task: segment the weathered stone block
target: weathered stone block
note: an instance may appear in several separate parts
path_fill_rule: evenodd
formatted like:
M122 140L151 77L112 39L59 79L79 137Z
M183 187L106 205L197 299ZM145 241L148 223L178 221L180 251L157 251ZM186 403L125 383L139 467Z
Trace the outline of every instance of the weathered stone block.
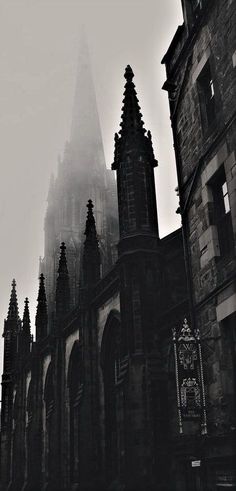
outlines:
M229 297L222 302L216 307L217 319L219 322L235 312L236 312L236 293L235 293Z

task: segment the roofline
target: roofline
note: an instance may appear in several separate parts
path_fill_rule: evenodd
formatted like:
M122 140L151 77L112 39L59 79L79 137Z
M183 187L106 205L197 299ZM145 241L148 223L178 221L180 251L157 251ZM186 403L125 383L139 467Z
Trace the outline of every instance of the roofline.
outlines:
M184 21L183 24L178 26L178 27L171 42L167 51L161 61L161 64L165 64L168 60L173 50L176 46L179 39L184 29L185 25Z
M174 239L179 236L182 235L182 226L180 226L180 227L172 232L165 236L160 239L161 243L166 242L166 241Z

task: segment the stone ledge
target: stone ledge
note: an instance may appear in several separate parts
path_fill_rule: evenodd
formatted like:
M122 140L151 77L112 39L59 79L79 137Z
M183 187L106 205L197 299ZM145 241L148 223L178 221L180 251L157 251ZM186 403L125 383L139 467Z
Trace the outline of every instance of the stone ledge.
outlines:
M236 293L235 293L222 302L216 307L217 321L219 322L235 312L236 312Z

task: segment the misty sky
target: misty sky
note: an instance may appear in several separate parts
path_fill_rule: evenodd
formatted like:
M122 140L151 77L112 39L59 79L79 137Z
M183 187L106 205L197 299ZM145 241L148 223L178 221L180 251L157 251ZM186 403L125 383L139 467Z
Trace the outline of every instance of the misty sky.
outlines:
M152 131L155 154L160 164L156 171L157 193L160 235L164 236L179 226L179 219L175 212L178 205L175 192L176 180L174 158L167 95L161 88L165 79L165 69L160 63L178 25L182 23L181 0L53 0L0 0L0 166L1 170L0 189L0 220L1 242L0 265L0 332L7 313L12 278L16 277L20 314L22 314L24 296L30 297L31 322L33 326L38 285L38 272L39 256L43 254L44 233L43 226L50 173L56 170L58 155L63 153L65 141L69 138L77 66L78 45L80 25L85 24L89 45L107 166L113 162L113 144L114 134L119 128L124 82L124 70L127 63L132 66L135 76L135 82L146 128Z

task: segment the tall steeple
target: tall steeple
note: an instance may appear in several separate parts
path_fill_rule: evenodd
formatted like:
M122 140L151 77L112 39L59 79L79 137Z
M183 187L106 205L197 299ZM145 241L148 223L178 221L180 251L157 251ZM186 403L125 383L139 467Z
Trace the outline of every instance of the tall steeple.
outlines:
M70 307L70 296L69 277L67 265L66 254L66 247L64 242L62 242L60 248L61 252L59 262L57 282L56 293L56 315L58 319L63 317L69 311Z
M20 344L21 346L21 350L24 352L21 354L25 355L30 352L31 334L30 318L29 309L29 301L27 297L26 296L25 301L23 317L21 333L21 340Z
M100 245L103 271L109 270L115 258L118 228L117 221L117 211L115 179L113 173L106 168L102 138L88 48L84 35L82 35L80 41L77 72L70 139L66 144L64 156L59 159L57 177L51 182L48 203L48 208L45 221L45 254L41 266L41 271L46 277L46 288L48 304L49 324L52 318L51 314L54 310L55 292L57 281L57 273L56 269L58 248L61 242L65 242L67 246L67 264L70 281L70 303L72 308L77 304L79 291L81 266L82 260L83 237L85 226L84 204L91 197L95 206L95 219Z
M102 137L99 118L98 114L96 97L92 72L91 67L91 63L88 45L84 28L82 28L80 38L77 72L71 129L71 137L70 139L72 151L76 151L76 156L80 155L83 160L80 162L81 170L86 171L91 173L91 171L100 173L106 169ZM91 159L89 167L86 166L87 159ZM82 164L85 163L84 170Z
M2 386L1 427L2 431L10 425L13 400L13 386L12 377L16 367L17 357L17 337L19 333L21 321L19 317L16 287L16 281L13 279L7 318L4 324L4 330L3 334L4 340L4 358L3 365Z
M7 319L5 320L3 337L5 338L4 343L4 365L3 372L11 372L14 366L16 360L17 348L17 337L20 327L20 320L19 316L17 296L16 289L16 283L15 279L13 279L8 311Z
M29 301L27 297L26 296L25 301L23 317L23 326L22 328L25 333L30 334L30 323L29 306Z
M153 402L150 390L151 384L150 374L147 369L150 351L158 325L158 317L160 310L160 297L157 293L163 289L162 280L163 275L162 270L163 261L158 233L154 176L154 168L157 164L154 157L150 132L146 134L133 80L133 72L129 64L124 72L126 81L122 111L121 131L115 137L115 155L112 167L117 171L118 204L119 214L120 238L118 246L119 257L117 267L119 272L120 290L120 303L121 321L124 344L124 349L129 356L129 381L130 387L135 386L135 391L131 391L129 395L129 408L135 408L135 417L129 418L129 424L127 428L127 441L129 441L129 451L127 457L127 467L129 471L129 489L153 489L153 460L154 434L151 426ZM138 443L136 438L137 432L139 436Z
M87 206L88 209L85 232L84 233L86 237L84 244L83 261L83 282L84 286L91 286L95 284L100 278L100 265L101 261L100 256L98 240L97 236L95 220L94 216L93 211L94 206L91 199L89 199Z
M18 304L16 290L16 282L14 278L12 282L12 287L9 305L7 320L16 321L18 321L19 317Z
M126 80L122 111L121 131L115 135L115 147L114 162L111 169L117 170L120 236L121 240L130 236L144 234L148 234L158 237L158 231L154 174L153 168L158 164L154 156L151 137L151 133L145 130L140 109L133 79L134 73L128 64L124 75Z
M44 275L40 273L39 282L39 288L37 300L38 304L37 305L37 309L35 322L36 330L36 341L37 341L46 337L47 333L48 316L47 313L47 304L45 288L44 281Z
M125 138L130 137L132 133L138 133L143 136L147 131L143 128L144 124L142 120L142 115L140 111L140 107L138 103L137 95L133 81L134 75L132 69L129 65L126 68L124 76L127 82L126 82L123 102L122 115L121 114L122 122L120 123L121 129L119 132L121 136Z

